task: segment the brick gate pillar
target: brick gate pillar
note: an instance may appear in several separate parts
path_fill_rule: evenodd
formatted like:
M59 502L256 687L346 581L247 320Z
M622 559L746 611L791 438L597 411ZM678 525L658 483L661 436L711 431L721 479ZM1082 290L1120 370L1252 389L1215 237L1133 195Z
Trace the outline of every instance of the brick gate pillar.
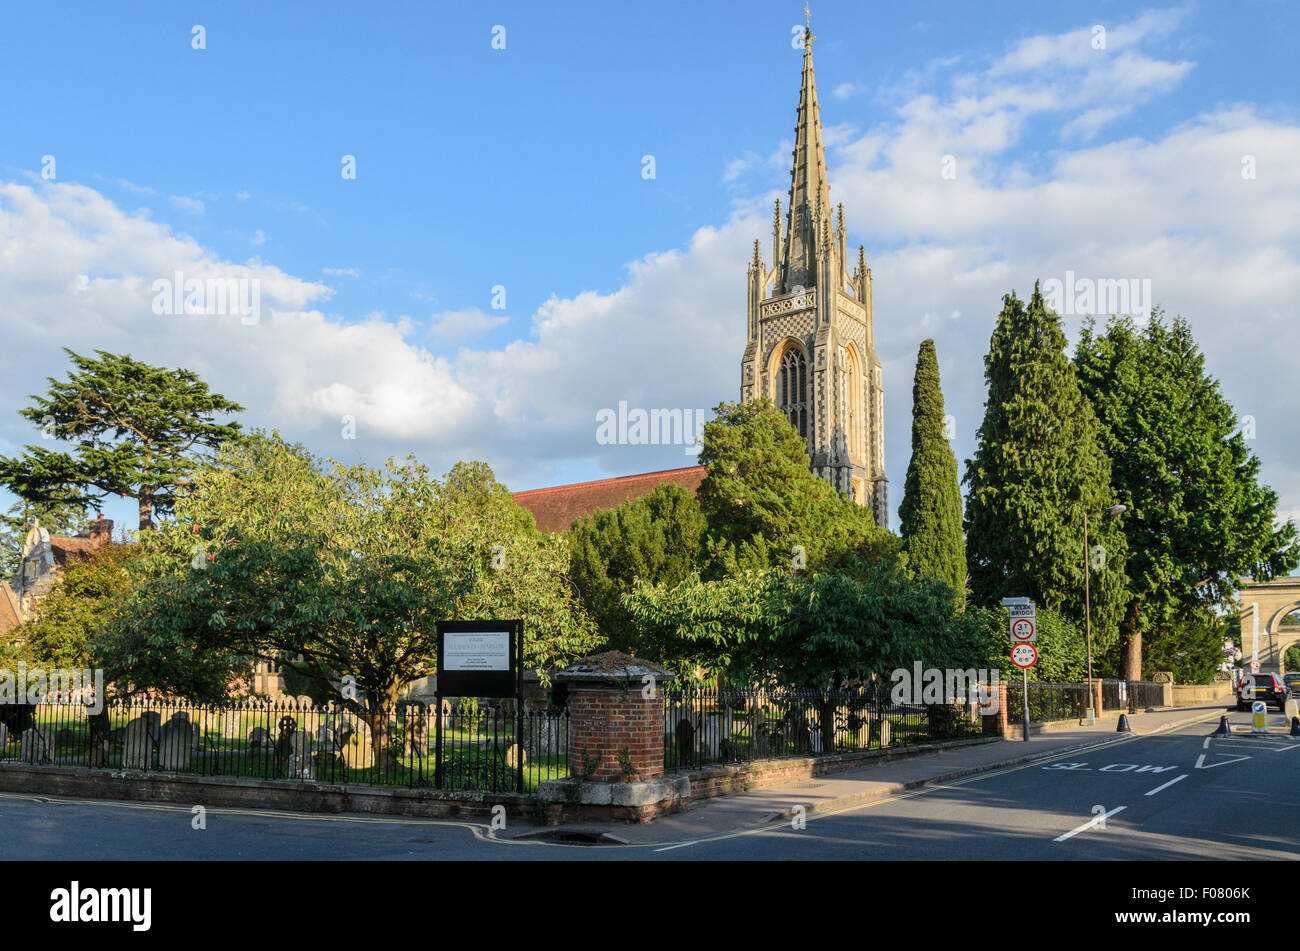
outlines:
M1006 736L1008 731L1008 708L1007 687L1006 683L1000 681L997 685L997 713L983 717L983 730L986 735Z
M659 688L675 675L654 664L619 652L608 652L580 659L553 676L556 684L566 687L569 718L568 779L542 781L537 792L544 819L549 825L572 819L584 821L595 819L644 821L684 807L691 793L688 776L664 776L664 701Z
M571 773L590 782L643 782L658 779L664 775L664 717L660 686L675 676L657 665L616 651L580 659L554 676L555 683L567 686L567 706L570 718L569 757Z

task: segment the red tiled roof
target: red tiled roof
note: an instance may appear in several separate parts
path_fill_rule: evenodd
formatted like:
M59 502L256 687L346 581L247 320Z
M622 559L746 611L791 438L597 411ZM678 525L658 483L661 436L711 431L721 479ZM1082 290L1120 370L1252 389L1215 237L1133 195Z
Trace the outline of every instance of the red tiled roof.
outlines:
M533 514L538 527L545 531L567 531L575 520L600 510L615 508L622 503L648 495L660 484L672 483L695 492L707 474L706 466L696 466L531 490L513 493L513 499Z
M94 540L88 537L78 537L50 536L50 541L56 564L60 568L65 568L70 560L78 560L88 557L95 549Z

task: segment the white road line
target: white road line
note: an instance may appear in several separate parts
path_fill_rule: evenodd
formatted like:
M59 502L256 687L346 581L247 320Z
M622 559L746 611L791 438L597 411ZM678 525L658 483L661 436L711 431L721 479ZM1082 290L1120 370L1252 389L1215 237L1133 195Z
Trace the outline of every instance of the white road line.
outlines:
M680 848L696 844L698 844L697 840L689 842L682 843L662 848L654 849L653 852L662 852Z
M1207 736L1204 741L1203 745L1203 749L1208 749L1210 744L1211 738L1210 736Z
M1144 794L1147 796L1152 796L1180 781L1186 778L1188 774L1183 774Z
M1053 840L1055 842L1062 842L1067 840L1077 834L1092 828L1110 817L1127 808L1126 806L1120 806L1094 818L1093 819L1062 835Z

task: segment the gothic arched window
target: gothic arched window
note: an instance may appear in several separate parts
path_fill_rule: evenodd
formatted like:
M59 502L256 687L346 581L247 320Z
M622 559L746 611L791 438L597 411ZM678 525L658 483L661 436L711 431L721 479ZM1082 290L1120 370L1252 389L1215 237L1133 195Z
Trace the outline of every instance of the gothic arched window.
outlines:
M801 350L797 347L791 346L783 355L778 369L777 388L778 406L804 439L808 439L807 376L806 361Z

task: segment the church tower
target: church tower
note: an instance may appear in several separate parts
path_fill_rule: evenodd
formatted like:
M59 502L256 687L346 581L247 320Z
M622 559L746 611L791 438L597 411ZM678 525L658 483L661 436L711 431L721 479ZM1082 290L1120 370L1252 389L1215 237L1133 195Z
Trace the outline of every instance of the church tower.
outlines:
M747 344L741 364L741 398L744 403L768 395L805 439L813 472L860 504L871 506L877 525L888 527L887 479L884 472L882 367L874 349L871 271L860 246L854 271L848 270L843 206L832 216L812 58L813 35L808 24L804 34L802 81L795 134L791 183L784 224L779 199L774 210L771 267L763 261L758 240L748 270L748 313Z

